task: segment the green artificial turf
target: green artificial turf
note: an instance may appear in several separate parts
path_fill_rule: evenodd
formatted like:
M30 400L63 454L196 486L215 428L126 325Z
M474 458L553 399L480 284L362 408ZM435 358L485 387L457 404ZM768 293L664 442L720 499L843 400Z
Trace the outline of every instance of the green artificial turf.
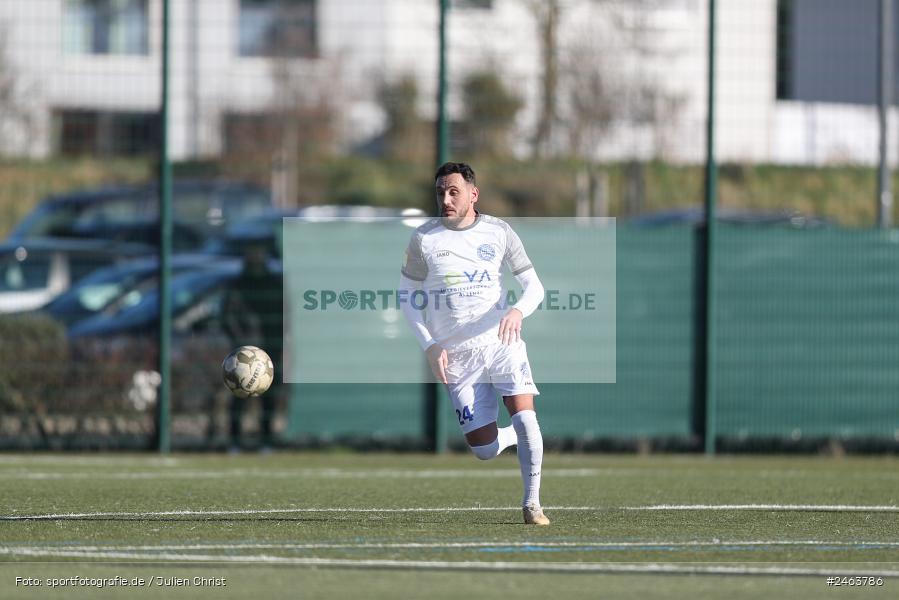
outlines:
M547 455L544 466L543 502L554 523L543 529L521 524L519 467L513 454L485 463L466 455L432 456L400 454L288 453L265 456L246 453L236 457L213 455L0 455L0 598L13 597L184 597L259 597L484 598L609 597L767 597L816 598L829 593L892 598L899 590L899 460L890 457L846 458ZM49 591L49 578L117 576L147 580L146 588L69 586ZM826 576L881 573L882 585L829 590ZM158 586L155 578L225 578L227 586ZM16 577L38 577L44 587L16 585ZM772 505L747 510L722 505Z

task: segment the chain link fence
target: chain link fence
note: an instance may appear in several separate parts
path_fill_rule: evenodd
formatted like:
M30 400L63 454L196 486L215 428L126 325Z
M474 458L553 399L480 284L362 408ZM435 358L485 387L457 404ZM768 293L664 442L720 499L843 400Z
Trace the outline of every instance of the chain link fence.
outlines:
M501 217L612 217L617 219L617 384L544 386L541 403L545 433L560 448L645 444L697 448L706 397L713 401L719 448L895 447L899 434L897 298L894 265L899 235L891 228L877 229L880 132L877 113L881 0L717 0L715 137L719 226L714 249L714 386L706 396L698 385L697 354L703 341L701 287L709 6L708 0L447 0L446 94L449 158L472 163L478 174L482 211ZM248 250L265 248L270 272L280 272L281 218L375 209L433 211L432 177L437 156L440 0L170 0L167 133L174 175L172 437L175 448L217 448L244 442L313 445L338 442L426 448L428 411L422 386L290 385L281 387L276 401L234 405L219 376L221 359L240 341L227 326L229 299ZM163 34L163 0L0 0L0 236L7 238L0 259L0 448L144 448L153 446L157 389L157 253ZM899 133L890 107L885 149L894 167Z

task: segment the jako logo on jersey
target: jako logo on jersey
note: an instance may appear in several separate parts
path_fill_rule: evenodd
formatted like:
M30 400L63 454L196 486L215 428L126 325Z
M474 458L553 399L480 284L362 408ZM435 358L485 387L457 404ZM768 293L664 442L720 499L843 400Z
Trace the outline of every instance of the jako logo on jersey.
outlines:
M449 257L450 255L450 251L448 250L441 250L443 251L439 251L435 254L435 258L440 258Z
M492 261L496 254L493 244L486 243L481 245L477 248L477 252L478 256L481 260L488 261Z
M479 283L492 280L487 270L482 271L476 270L471 272L463 271L462 273L456 272L449 272L444 277L444 284L449 287L463 283Z

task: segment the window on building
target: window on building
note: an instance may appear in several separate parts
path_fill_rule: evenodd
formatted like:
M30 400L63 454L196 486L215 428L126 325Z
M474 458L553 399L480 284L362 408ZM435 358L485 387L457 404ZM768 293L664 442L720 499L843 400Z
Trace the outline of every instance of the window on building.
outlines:
M60 110L56 112L57 147L62 155L78 155L87 154L104 156L117 155L138 155L156 152L158 148L159 136L159 119L157 113L117 112L82 110Z
M316 8L314 0L240 0L240 10L238 22L238 55L250 57L315 57L317 53L316 26Z
M69 54L103 54L144 55L148 54L148 0L65 0L63 21L64 27L63 43L65 52Z
M857 0L853 3L842 0L778 0L777 15L776 97L780 100L866 104L876 104L878 84L878 27L879 17L877 0ZM899 90L899 47L898 43L894 49L894 73L895 95ZM899 32L899 11L893 11L893 32Z
M776 96L777 100L790 100L792 95L792 59L793 25L792 21L793 15L793 7L790 0L779 0L777 4L776 37L776 72L775 76Z

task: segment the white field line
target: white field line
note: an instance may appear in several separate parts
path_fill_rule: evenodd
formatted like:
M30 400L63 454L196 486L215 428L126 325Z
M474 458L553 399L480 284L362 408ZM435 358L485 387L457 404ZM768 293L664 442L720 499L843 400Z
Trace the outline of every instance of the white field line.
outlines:
M422 479L489 478L504 477L517 478L521 476L518 468L510 469L403 470L393 469L347 470L323 468L325 469L286 469L276 470L254 469L230 469L219 471L186 470L123 472L39 472L25 470L7 471L0 470L0 479L43 480L140 480L165 479L231 479L237 477L273 478L374 479L379 478ZM553 470L553 477L590 477L621 473L617 470L609 469L579 468L581 469L561 469Z
M283 557L266 555L230 556L166 553L96 552L76 550L36 550L20 552L19 556L148 561L156 562L165 561L207 563L254 563L325 567L425 570L501 571L546 572L694 574L725 575L765 575L772 576L795 575L822 576L832 575L833 568L750 567L737 565L702 565L645 563L645 564L565 562L514 562L440 561L370 559L340 559L309 557ZM855 570L840 568L840 574L848 576L884 577L899 577L899 570L877 569L861 569ZM10 554L4 549L0 549L0 554Z
M397 507L375 508L321 507L293 508L219 510L196 510L188 509L165 511L139 512L106 512L35 514L31 515L0 515L0 521L27 520L56 520L98 518L145 518L179 516L224 516L309 513L421 513L444 512L501 511L521 511L521 506L487 507L471 506L473 507ZM555 507L551 510L601 510L597 507Z
M213 473L201 470L173 471L164 470L141 473L110 473L102 471L95 473L25 473L34 466L62 467L68 469L74 466L87 467L128 467L166 469L183 465L184 460L174 457L152 457L124 454L120 456L0 454L0 478L51 479L87 479L91 478L114 479L197 478L217 479L233 476L281 477L364 478L386 477L409 478L449 477L488 477L517 475L517 470L486 469L410 470L381 469L367 470L332 468L280 469L233 469L224 473ZM789 469L766 469L759 471L759 476L792 478L801 477L825 478L830 477L868 479L899 479L899 472L875 472L831 473L826 471ZM561 468L552 470L553 475L576 477L586 477L596 475L624 475L671 474L670 467L660 466L635 468L630 466L607 466L598 468ZM740 461L732 461L720 457L706 466L713 469L725 469L734 464L746 464ZM684 466L695 461L689 457L670 457L671 465ZM555 462L564 464L566 457L554 457ZM4 472L3 468L16 466L21 469Z
M621 507L625 510L640 511L775 511L802 512L899 512L899 506L893 505L827 505L793 504L697 504L688 505L666 504L658 505Z
M30 467L36 464L67 467L76 466L117 466L168 467L180 465L182 460L172 457L162 457L132 456L122 455L113 457L107 456L92 456L88 455L80 456L41 455L25 454L19 455L9 454L0 456L0 465L25 465Z
M162 517L202 517L322 513L421 513L499 511L518 511L521 507L511 506L498 507L488 506L474 506L456 507L322 507L212 510L183 509L163 511L135 511L23 514L0 515L0 521L37 520L71 520L95 518L123 518L146 519ZM795 512L899 512L899 506L889 505L792 505L770 504L698 505L684 505L666 504L659 505L616 507L610 506L546 506L547 511L605 511L616 510L639 511L770 511Z
M176 464L160 462L156 465L139 465L145 467L159 466L159 470L148 470L120 472L106 470L88 471L36 471L23 466L5 468L0 459L0 480L165 480L194 479L216 480L243 477L263 479L471 479L504 477L515 478L520 477L519 469L385 469L351 470L335 468L263 469L233 468L213 471L172 468ZM661 473L653 469L605 468L561 468L550 471L553 478L584 478L604 476L643 476ZM850 473L850 477L869 479L889 479L899 477L899 473L882 473L875 476ZM120 464L107 461L106 466L124 466ZM767 473L767 478L780 474ZM104 466L99 461L94 466ZM794 478L799 475L793 474L788 476Z
M253 550L276 550L371 549L381 550L422 549L464 549L497 548L601 549L694 548L743 547L748 548L763 547L822 547L847 548L870 547L899 548L899 541L856 541L798 540L774 540L726 541L717 540L707 541L695 540L688 541L604 542L546 542L498 541L463 542L396 542L374 543L370 542L354 543L245 543L229 544L217 543L203 544L64 546L59 545L31 546L0 546L0 554L15 554L25 552L77 551L82 552L158 552L212 550L232 551Z

